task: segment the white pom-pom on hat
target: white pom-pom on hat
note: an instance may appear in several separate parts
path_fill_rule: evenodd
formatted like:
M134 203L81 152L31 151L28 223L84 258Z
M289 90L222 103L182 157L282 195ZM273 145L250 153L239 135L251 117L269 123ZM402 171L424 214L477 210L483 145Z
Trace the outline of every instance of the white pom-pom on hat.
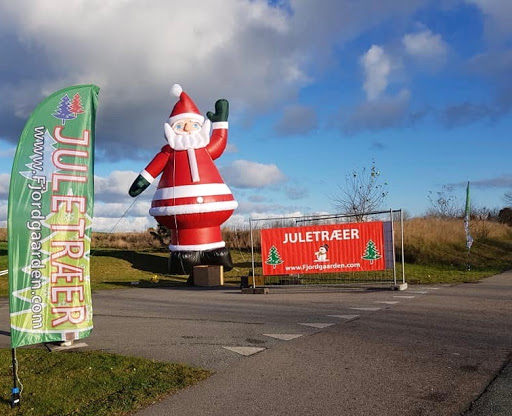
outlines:
M183 91L182 86L178 84L174 84L171 88L171 93L173 96L180 97L180 96Z
M177 102L174 106L169 117L169 122L171 125L178 120L186 118L193 119L199 121L201 124L204 123L204 117L200 113L194 102L191 99L183 90L180 84L174 84L171 88L171 94L179 98Z

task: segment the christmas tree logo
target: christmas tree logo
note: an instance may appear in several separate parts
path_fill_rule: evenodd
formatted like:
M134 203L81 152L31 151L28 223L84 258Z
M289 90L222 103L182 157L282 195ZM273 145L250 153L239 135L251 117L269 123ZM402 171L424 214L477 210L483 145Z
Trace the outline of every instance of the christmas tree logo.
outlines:
M71 101L69 109L75 116L75 117L79 114L83 114L85 111L82 105L81 101L81 97L79 93L76 93L73 97Z
M278 250L273 244L270 248L267 259L265 263L273 266L273 269L276 269L276 266L280 264L285 263L284 262L280 256Z
M62 125L65 125L66 120L71 120L77 117L76 113L74 113L72 109L72 104L73 102L66 93L61 99L55 111L52 116L62 121ZM74 99L75 104L74 105L74 109L81 109L83 113L83 108L81 108L80 98L79 96L78 100ZM77 100L78 106L76 103Z
M370 239L367 243L366 246L364 254L363 253L362 259L369 260L371 265L372 263L373 265L373 261L381 258L381 256L374 242Z

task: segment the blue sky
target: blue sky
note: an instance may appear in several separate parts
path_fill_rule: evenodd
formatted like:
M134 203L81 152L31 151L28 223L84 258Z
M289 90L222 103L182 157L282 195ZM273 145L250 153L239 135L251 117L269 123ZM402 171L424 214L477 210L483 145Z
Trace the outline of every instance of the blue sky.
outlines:
M383 208L404 209L411 215L423 215L429 207L428 194L452 185L454 195L463 206L466 181L470 182L474 207L502 208L504 193L512 191L512 169L509 162L512 151L512 2L508 0L374 0L270 1L226 0L152 1L145 4L139 1L6 1L0 1L0 227L6 224L9 176L15 147L24 124L37 103L54 91L73 84L94 83L101 88L96 131L95 230L110 230L134 200L126 195L132 181L164 144L163 126L175 102L168 91L174 83L180 83L202 112L210 111L218 97L230 100L229 148L216 163L240 204L230 222L243 224L250 217L333 212L332 196L351 171L370 167L374 160L389 191ZM142 230L155 224L147 212L154 189L150 188L136 201L113 231Z

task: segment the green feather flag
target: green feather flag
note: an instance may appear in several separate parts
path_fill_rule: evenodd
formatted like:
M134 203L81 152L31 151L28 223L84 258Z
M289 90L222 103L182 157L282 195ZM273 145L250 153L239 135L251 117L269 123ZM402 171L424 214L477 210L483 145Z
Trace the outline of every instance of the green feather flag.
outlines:
M89 335L93 327L89 261L94 197L94 130L99 88L93 85L80 85L63 89L53 94L40 103L27 122L20 138L12 167L8 207L8 242L11 343L12 348L45 342L68 341L84 338Z

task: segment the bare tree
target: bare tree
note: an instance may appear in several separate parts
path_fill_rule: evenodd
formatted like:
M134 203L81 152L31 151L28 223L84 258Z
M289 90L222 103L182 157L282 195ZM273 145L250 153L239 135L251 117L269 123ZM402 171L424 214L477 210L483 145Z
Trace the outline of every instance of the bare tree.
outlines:
M426 214L427 216L443 218L456 218L463 215L463 209L457 198L453 192L453 186L443 185L440 191L433 192L429 190L428 197L430 205Z
M507 207L500 210L498 217L499 222L507 224L511 226L512 226L512 208L509 208Z
M505 193L503 199L506 205L510 207L511 205L512 207L512 191Z
M338 192L331 197L332 204L336 211L342 213L355 215L356 221L366 221L366 213L376 211L381 208L388 193L387 188L387 182L381 183L380 173L375 164L373 159L370 170L365 167L359 170L354 170L345 176L345 185L338 184Z
M153 227L148 230L151 236L158 241L163 248L167 248L170 242L170 239L171 235L169 229L164 226L160 225L158 225L156 231Z

